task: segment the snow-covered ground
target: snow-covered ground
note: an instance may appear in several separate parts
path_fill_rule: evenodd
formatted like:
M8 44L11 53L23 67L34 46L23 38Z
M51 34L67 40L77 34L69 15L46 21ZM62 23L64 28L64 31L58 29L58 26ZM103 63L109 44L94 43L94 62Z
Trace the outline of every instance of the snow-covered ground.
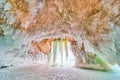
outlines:
M52 67L45 65L30 65L32 66L16 67L18 68L13 67L13 68L0 69L0 80L120 80L120 73L116 72L104 72L100 71L88 70L75 68L69 67Z

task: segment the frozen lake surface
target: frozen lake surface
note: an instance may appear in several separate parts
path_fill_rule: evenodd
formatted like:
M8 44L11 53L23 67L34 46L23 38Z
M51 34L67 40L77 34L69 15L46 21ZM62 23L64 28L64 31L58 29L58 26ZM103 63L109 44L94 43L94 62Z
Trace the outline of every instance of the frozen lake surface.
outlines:
M0 69L0 80L120 80L120 73L116 72L105 72L99 71L89 70L74 68L68 67L70 68L64 67L65 68L61 67L51 67L43 65L31 65L33 66L28 66L13 68Z

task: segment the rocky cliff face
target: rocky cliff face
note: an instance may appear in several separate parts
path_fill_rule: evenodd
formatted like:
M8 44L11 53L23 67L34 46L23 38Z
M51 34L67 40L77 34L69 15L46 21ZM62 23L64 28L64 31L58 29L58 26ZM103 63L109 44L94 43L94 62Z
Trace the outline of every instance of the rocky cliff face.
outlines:
M81 47L83 42L85 46L85 51L88 52L97 54L101 56L109 62L109 63L114 64L120 64L120 36L119 38L120 32L120 0L1 0L0 3L0 45L1 49L0 54L5 53L11 52L12 53L16 52L13 50L16 50L23 55L25 55L28 46L30 46L32 41L43 42L40 40L46 39L57 38L61 38L63 39L67 37L71 38L75 41L77 42L77 48L75 48L74 53L75 53L79 54L79 50ZM25 48L22 50L21 52L21 48ZM44 43L39 43L42 44Z

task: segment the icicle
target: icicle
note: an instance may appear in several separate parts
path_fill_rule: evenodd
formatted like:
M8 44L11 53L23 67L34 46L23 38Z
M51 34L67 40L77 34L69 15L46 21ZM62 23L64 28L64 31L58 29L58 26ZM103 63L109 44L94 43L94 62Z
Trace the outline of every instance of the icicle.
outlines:
M48 61L50 64L50 61L52 53L50 52L48 55Z
M59 42L59 51L61 59L61 65L63 65L63 44L62 46L63 43L61 39Z
M70 56L69 56L71 61L72 58L71 57L73 57L72 51L70 49L70 45L68 41L66 40L65 40L58 39L54 41L52 46L50 54L48 56L48 62L52 63L53 66L55 66L57 62L57 64L63 66L64 65L65 66L69 64L67 63L71 64L73 63L70 63L70 61L68 61L68 53L70 53ZM64 61L64 62L63 63L63 61Z
M54 43L52 41L51 51L48 55L48 62L52 64L53 64L52 60L53 62L53 45Z
M56 61L57 53L58 41L59 40L56 40L53 45L53 65L55 65Z
M68 59L68 44L67 40L64 40L64 44L66 56L66 59Z

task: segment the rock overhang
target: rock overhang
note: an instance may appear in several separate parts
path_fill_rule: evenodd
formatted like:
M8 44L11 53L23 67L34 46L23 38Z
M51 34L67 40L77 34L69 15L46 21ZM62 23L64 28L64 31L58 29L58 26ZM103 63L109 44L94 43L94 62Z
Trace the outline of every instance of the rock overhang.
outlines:
M120 15L119 17L120 11L120 1L118 0L109 0L111 1L105 0L95 0L91 1L87 0L80 0L82 1L77 0L76 2L73 0L69 1L65 0L53 0L55 1L49 0L37 0L33 1L27 0L20 0L22 1L16 0L18 1L11 0L5 1L7 0L2 0L1 3L4 6L1 6L0 10L2 10L0 16L1 14L0 22L2 26L0 28L2 29L0 34L4 34L4 36L12 37L17 40L16 36L21 38L21 43L23 42L27 44L32 41L34 40L36 41L40 41L47 38L49 39L52 38L63 38L63 39L67 36L74 38L77 42L79 47L80 47L82 42L83 42L88 45L90 45L93 50L91 51L99 54L105 58L110 62L120 63L119 62L119 54L120 50L119 45L120 47L119 41L120 39L118 38L119 34L119 26L120 20L119 22ZM9 29L6 28L11 26L15 27L15 33L9 35ZM86 48L90 50L90 47ZM21 4L23 5L18 5ZM8 25L3 25L6 24Z

